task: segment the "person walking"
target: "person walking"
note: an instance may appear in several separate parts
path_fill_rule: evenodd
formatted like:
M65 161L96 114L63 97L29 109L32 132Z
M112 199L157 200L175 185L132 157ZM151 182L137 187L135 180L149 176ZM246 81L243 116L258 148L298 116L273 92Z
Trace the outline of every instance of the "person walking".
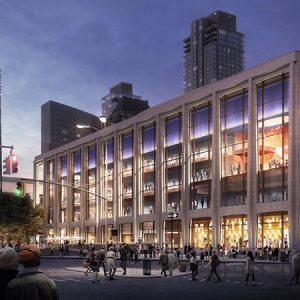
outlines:
M248 251L246 259L246 272L247 272L245 284L248 285L249 274L250 275L251 273L252 279L253 283L252 281L253 286L255 286L255 278L254 273L256 268L255 265L255 261L254 256L252 252L253 251Z
M9 247L3 247L0 251L0 299L4 299L6 288L9 282L17 276L18 272L18 268L19 260L18 256L16 252L13 248Z
M198 263L196 255L196 252L194 251L192 251L190 261L190 269L192 272L192 280L194 281L196 280L196 276L198 272Z
M95 247L92 247L90 253L89 251L89 256L87 260L88 262L88 266L85 272L83 273L87 276L88 276L88 272L91 272L94 264L95 258L96 260Z
M166 251L163 251L161 255L160 254L159 264L161 264L162 268L161 275L165 274L164 275L165 278L167 275L166 270L168 263L168 255Z
M97 261L98 260L100 268L102 266L104 274L104 276L107 276L106 270L105 263L104 263L106 255L105 251L105 247L103 246L97 254L96 257Z
M114 280L114 275L116 271L117 266L116 265L116 255L113 247L110 247L109 250L106 255L105 261L106 265L106 269L108 270L109 274L109 280Z
M169 275L172 276L173 274L173 270L174 270L176 265L177 265L176 259L174 255L175 254L169 253L167 254L168 258L168 265Z
M294 279L296 280L296 284L299 284L300 265L300 250L297 250L295 254L292 258L292 269L294 273L293 277L290 279L289 283L291 286Z
M92 270L93 274L93 278L92 282L95 283L95 282L99 282L99 278L98 277L100 265L98 260L95 259L93 263Z
M126 275L127 259L128 259L127 254L126 248L126 244L124 243L120 248L120 255L121 263L120 265L123 270L123 274L121 275Z
M205 280L210 281L213 273L215 274L218 280L219 283L221 280L217 272L217 268L220 263L219 257L218 256L216 252L216 251L213 250L212 253L209 263L205 266L209 267L207 266L211 265L211 271L209 277Z
M19 273L16 278L9 283L7 287L5 296L4 300L20 300L18 299L27 300L57 300L59 299L56 287L54 281L49 278L40 270L38 268L40 264L40 252L39 248L33 245L26 245L21 248L19 254L19 261L24 267Z

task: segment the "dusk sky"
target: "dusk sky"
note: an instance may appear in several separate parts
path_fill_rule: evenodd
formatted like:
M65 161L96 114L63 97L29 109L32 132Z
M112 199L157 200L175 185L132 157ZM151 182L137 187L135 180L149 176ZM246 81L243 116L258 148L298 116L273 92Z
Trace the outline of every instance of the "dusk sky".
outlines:
M25 0L0 0L0 68L2 72L2 145L14 145L16 153L19 157L19 172L16 177L32 177L34 156L40 154L40 117L41 105L50 99L101 116L101 98L109 93L109 88L121 81L131 82L133 86L133 93L149 101L151 107L183 94L182 74L183 39L189 35L191 21L204 17L217 10L222 10L237 16L237 30L245 34L245 69L300 48L300 20L299 16L300 1L296 0L180 0ZM3 148L3 157L8 156L9 150Z

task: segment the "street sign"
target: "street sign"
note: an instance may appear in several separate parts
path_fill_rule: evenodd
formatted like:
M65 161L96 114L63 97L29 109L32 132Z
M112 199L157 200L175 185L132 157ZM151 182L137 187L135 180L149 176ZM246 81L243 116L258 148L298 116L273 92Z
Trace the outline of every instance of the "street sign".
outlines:
M172 212L167 214L167 219L171 219L178 218L178 213L176 212Z

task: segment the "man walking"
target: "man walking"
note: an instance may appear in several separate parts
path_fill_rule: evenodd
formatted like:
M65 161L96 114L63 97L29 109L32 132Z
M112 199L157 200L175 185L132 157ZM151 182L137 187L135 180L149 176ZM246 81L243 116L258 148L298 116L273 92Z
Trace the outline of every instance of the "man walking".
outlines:
M125 242L120 248L120 253L121 265L120 265L123 270L123 274L121 275L126 275L127 259L127 255L126 246Z
M163 265L162 266L162 268L161 275L165 274L164 275L165 278L167 275L166 270L168 263L168 255L166 251L163 251L161 255L159 260L159 264Z
M294 273L293 277L292 277L289 282L291 286L294 279L296 280L296 284L299 284L300 267L300 250L297 250L295 254L292 258L292 269Z
M217 268L220 263L219 257L218 256L216 252L217 251L212 251L211 259L210 260L208 264L207 265L207 266L211 265L211 271L209 277L208 276L207 281L210 281L211 278L213 273L215 274L218 280L219 283L221 280L217 272Z

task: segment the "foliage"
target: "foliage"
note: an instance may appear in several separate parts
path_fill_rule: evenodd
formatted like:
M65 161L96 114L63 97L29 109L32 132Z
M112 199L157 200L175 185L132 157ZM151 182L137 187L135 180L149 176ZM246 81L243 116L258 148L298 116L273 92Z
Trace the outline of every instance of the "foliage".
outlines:
M32 237L42 232L43 228L43 212L41 207L39 206L34 207L32 200L29 196L21 197L15 196L14 194L8 193L0 193L0 240L3 242L10 242L10 241L30 243Z

